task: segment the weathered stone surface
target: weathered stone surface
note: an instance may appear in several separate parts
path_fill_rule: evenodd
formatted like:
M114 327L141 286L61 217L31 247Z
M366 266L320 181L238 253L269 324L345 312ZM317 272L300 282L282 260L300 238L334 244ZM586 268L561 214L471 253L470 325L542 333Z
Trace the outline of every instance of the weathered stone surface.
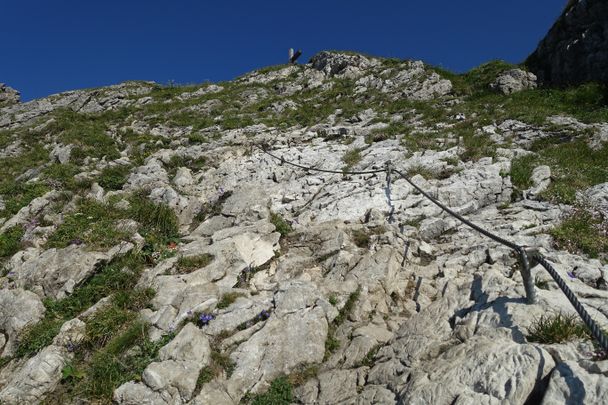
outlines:
M608 54L604 51L608 46L608 4L602 0L574 0L569 2L566 8L533 53L529 56L526 62L531 71L537 75L541 82L558 85L578 84L589 81L608 82Z
M62 249L53 249L44 250L33 248L21 251L14 255L8 263L8 268L11 272L10 278L17 287L30 289L42 297L62 298L69 294L84 280L93 273L99 265L109 261L118 254L125 254L133 248L132 244L123 242L107 252L89 252L83 246L71 245Z
M144 265L135 288L151 288L156 293L137 318L150 324L147 337L153 342L178 332L136 379L117 388L112 398L118 404L234 404L268 389L274 379L285 374L302 385L294 389L296 403L312 404L483 403L527 403L567 398L574 380L579 379L601 402L608 366L592 359L593 345L589 340L547 345L527 342L527 335L540 315L575 312L550 275L537 266L532 271L538 286L538 304L527 305L520 271L512 251L446 215L393 170L387 177L386 164L409 176L412 182L476 224L518 244L540 249L603 328L608 327L608 267L603 262L556 249L549 233L570 208L542 199L542 190L550 183L550 167L537 167L523 201L511 201L510 161L529 154L533 142L553 136L559 127L597 150L603 145L608 123L584 123L567 116L553 116L543 126L511 119L490 123L482 113L459 108L466 100L439 71L417 61L388 60L340 52L318 54L308 65L272 67L247 74L224 86L202 85L180 90L139 83L65 93L32 102L0 108L0 159L29 155L30 139L40 139L44 151L35 166L16 170L15 180L26 188L43 184L54 192L37 199L4 191L0 199L14 212L24 198L18 215L0 219L0 226L22 225L24 232L15 255L12 240L0 239L0 251L9 252L0 259L0 351L12 354L23 328L44 316L41 298L63 299L81 287L104 262L133 248ZM63 394L49 396L87 328L77 319L67 323L52 344L29 359L15 357L0 369L0 403L50 403ZM86 196L102 203L112 202L120 217L112 225L131 235L131 243L96 253L76 243L64 249L46 249L46 242ZM105 122L105 135L115 141L119 158L80 156L85 149L57 133L51 113L60 108L95 114L120 109L119 119ZM179 220L179 236L154 238L144 218L128 218L134 195L171 208ZM531 75L509 71L497 83L509 92L533 85ZM59 161L75 166L75 182L90 182L90 189L71 187L53 175ZM606 193L602 184L578 192L579 201L603 208ZM119 164L128 170L126 184L116 191L102 172ZM90 323L90 315L114 302L110 292L78 317ZM331 174L295 167L263 153L262 148L299 165L337 171ZM378 172L358 175L340 173L351 155L353 170ZM293 119L308 111L326 114L306 123ZM326 109L327 91L345 108ZM204 255L210 262L189 266L187 262ZM203 367L209 382L196 385ZM462 126L470 126L472 138L462 137ZM571 364L572 378L560 364Z
M533 185L526 193L529 198L534 198L540 195L544 191L548 188L551 182L551 170L549 166L543 165L534 168L530 179Z
M62 369L74 356L69 345L78 345L85 336L85 323L77 319L65 323L51 345L47 347L30 359L19 369L13 374L12 378L0 391L0 403L8 405L30 403L40 403L48 393L52 392L58 385L62 377Z
M560 403L600 404L608 402L608 389L605 374L595 373L590 373L578 365L576 362L568 361L569 362L559 363L551 374L548 387L541 404L546 405Z
M494 90L507 95L524 90L536 88L537 86L536 80L537 80L536 76L532 73L519 69L513 69L501 73L494 82L489 85Z

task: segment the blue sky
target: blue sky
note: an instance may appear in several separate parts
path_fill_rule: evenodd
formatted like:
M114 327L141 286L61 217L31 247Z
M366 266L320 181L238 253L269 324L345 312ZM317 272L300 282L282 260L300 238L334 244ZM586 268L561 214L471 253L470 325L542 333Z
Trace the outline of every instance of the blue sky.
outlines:
M520 62L535 48L562 10L567 0L470 0L464 1L444 0L358 1L329 0L279 1L130 0L0 0L0 80L21 91L24 101L67 90L112 84L127 80L153 80L159 82L193 83L231 79L255 68L285 62L288 47L301 48L303 63L319 50L332 49L354 50L376 55L422 60L456 71L463 71L492 59Z

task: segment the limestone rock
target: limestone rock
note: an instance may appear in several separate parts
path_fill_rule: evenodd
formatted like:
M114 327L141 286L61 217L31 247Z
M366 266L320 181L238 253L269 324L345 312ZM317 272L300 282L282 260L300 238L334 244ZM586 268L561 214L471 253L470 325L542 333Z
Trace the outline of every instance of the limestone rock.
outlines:
M594 403L599 404L608 402L608 387L605 382L605 374L591 373L579 366L576 362L570 361L559 363L551 374L548 386L542 402L543 405L559 403Z
M494 90L502 93L506 95L524 90L536 88L537 86L537 79L534 74L520 69L513 69L501 73L494 82L489 85Z

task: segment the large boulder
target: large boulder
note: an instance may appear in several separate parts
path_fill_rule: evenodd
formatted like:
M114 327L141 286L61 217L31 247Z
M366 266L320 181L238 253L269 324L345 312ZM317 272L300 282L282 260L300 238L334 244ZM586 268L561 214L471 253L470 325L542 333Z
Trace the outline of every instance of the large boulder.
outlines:
M531 71L537 75L541 82L557 85L577 84L589 81L608 82L608 54L606 50L608 46L608 3L604 0L571 0L562 14L526 62Z
M513 69L502 73L497 78L490 86L494 90L507 95L527 89L532 89L537 87L537 77L532 73L519 69Z

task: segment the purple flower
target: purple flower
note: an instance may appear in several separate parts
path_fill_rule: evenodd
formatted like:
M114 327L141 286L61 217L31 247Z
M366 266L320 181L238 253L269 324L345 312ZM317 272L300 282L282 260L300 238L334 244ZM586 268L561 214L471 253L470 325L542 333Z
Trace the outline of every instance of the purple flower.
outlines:
M204 326L209 324L209 322L215 318L212 314L203 313L199 315L198 320L199 325Z
M270 315L269 311L265 310L262 310L258 316L258 317L260 320L264 320L268 319Z

